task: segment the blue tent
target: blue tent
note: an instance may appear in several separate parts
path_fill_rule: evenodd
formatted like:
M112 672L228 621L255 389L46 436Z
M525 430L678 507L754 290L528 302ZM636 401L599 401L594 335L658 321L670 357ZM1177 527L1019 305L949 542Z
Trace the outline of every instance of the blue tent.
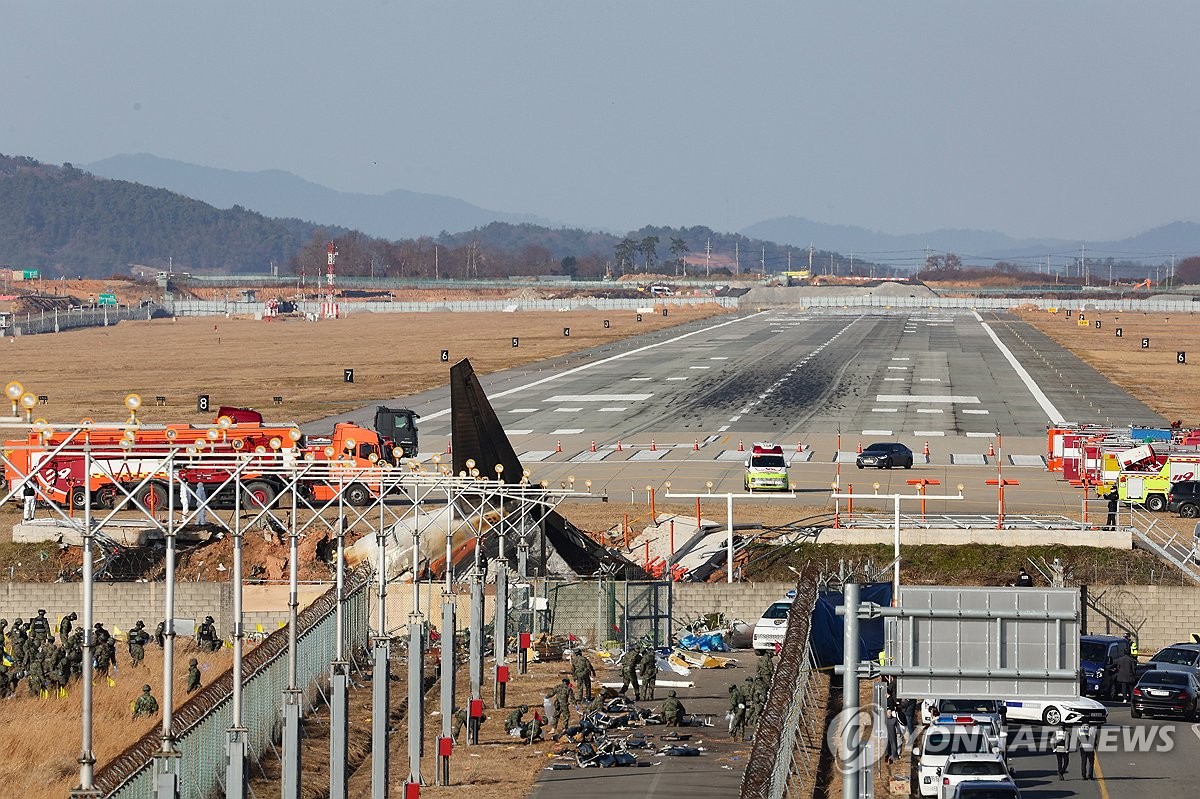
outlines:
M836 614L836 608L843 604L844 597L841 591L820 592L813 611L810 632L810 638L817 664L824 667L841 664L843 660L843 641L844 629L843 618ZM873 620L859 620L860 660L875 660L884 645L884 622L882 618ZM884 606L890 606L893 598L892 583L863 584L860 588L860 602L871 602Z

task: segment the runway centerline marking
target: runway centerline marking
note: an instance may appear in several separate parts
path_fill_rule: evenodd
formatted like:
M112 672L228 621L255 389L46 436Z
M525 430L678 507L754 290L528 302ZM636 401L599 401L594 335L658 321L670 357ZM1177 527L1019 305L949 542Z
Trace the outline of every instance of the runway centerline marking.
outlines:
M979 397L968 395L903 395L899 394L885 395L881 394L876 397L877 402L925 403L942 404L979 404Z

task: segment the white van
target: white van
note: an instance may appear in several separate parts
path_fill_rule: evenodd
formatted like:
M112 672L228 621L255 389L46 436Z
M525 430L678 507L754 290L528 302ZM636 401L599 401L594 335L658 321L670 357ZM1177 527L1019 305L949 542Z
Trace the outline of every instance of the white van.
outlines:
M759 654L766 652L774 655L777 645L782 645L787 629L788 617L797 592L793 589L783 598L772 603L755 624L752 636L752 646L755 652Z

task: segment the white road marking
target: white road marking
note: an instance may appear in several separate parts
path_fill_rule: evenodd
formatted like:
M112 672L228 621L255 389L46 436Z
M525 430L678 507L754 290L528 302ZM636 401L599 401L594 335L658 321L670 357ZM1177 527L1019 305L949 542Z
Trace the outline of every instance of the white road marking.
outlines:
M557 395L547 398L545 402L617 402L644 401L652 398L653 394L648 393L644 394L602 394L580 395Z
M664 457L668 452L667 448L654 451L645 449L641 449L634 453L629 459L632 461L645 461L658 460Z
M1053 424L1064 424L1066 420L1048 398L1013 354L1003 343L988 324L982 322L982 318L977 312L973 312L977 320L981 322L983 328L1014 369Z
M876 402L902 402L948 404L977 404L981 401L976 396L962 395L877 395Z

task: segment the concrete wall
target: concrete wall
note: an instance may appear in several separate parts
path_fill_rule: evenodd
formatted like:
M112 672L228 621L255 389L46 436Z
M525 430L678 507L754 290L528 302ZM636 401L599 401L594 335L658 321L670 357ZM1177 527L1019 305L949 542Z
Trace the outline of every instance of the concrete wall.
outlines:
M1162 586L1089 586L1089 610L1088 627L1090 633L1122 635L1128 630L1136 637L1142 654L1152 654L1155 650L1172 643L1189 640L1193 632L1200 633L1200 587Z
M160 582L150 583L129 582L125 583L97 583L94 588L94 618L112 632L115 627L126 632L140 618L151 633L158 622L164 618L165 584ZM65 615L74 609L82 618L82 587L80 583L0 583L0 617L8 618L10 625L17 616L26 621L40 609L45 609L54 626ZM188 582L177 584L175 595L175 617L202 621L205 615L212 615L222 636L230 629L232 616L232 587L227 583Z

